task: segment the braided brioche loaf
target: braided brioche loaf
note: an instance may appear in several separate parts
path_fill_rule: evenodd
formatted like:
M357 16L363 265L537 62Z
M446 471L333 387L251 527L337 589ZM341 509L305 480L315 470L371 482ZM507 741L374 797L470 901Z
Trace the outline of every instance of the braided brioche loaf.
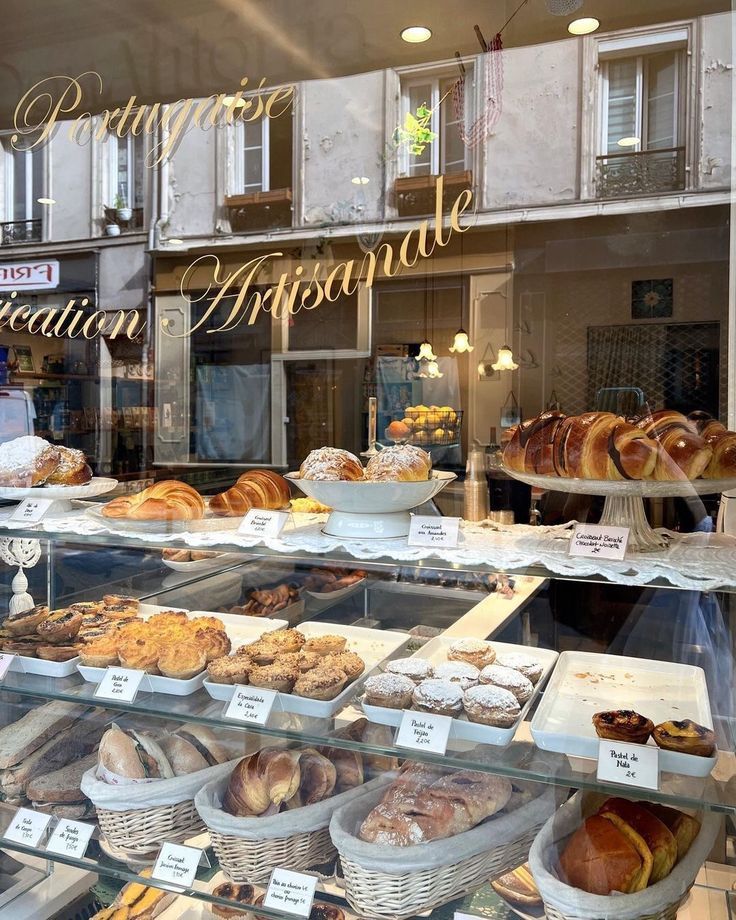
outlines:
M175 480L164 480L130 496L120 496L103 506L102 515L111 518L122 518L140 520L201 520L205 515L205 502L201 495L189 485Z
M252 508L268 510L277 510L289 504L290 490L287 481L277 473L269 470L252 470L241 475L233 487L212 497L209 503L210 511L219 516L243 516Z

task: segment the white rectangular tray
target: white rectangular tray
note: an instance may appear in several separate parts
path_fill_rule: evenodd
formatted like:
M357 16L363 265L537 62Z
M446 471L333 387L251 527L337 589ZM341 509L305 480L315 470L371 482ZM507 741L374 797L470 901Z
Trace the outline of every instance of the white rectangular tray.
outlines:
M263 632L288 626L285 620L266 618L259 618L240 615L213 613L205 611L186 611L190 619L200 616L217 616L224 624L228 635L234 647L253 641L259 637ZM156 675L147 675L142 686L143 691L179 696L188 696L202 687L207 672L203 672L190 679L184 680ZM99 684L108 669L77 665L77 669L86 681ZM141 619L148 620L153 614L166 610L181 610L179 608L142 604L140 608Z
M595 713L608 710L631 709L652 720L655 725L668 720L690 719L709 728L713 726L705 675L701 668L668 662L576 651L566 651L561 654L556 670L531 723L531 733L536 745L542 749L596 760L600 743L591 719ZM672 751L660 750L660 766L662 770L698 777L708 776L717 762L717 755L708 758Z
M450 734L451 739L506 746L512 741L519 725L523 720L548 677L558 657L556 652L542 648L530 647L500 642L490 641L498 656L514 653L522 653L539 661L543 668L542 676L535 686L531 697L521 708L520 714L514 725L508 728L497 727L469 721L464 714L454 719ZM457 637L438 636L430 641L412 657L416 657L428 660L435 664L447 662L447 649L453 642L457 641ZM386 725L399 726L403 716L403 711L379 706L368 705L363 702L362 707L368 721Z
M29 674L60 678L70 676L76 673L79 660L78 656L63 662L51 661L28 656L16 655L10 668L11 672L23 672Z
M365 662L365 670L359 678L351 683L333 700L325 701L315 700L284 693L278 693L278 705L282 711L304 715L328 718L344 706L359 691L365 680L378 666L381 661L393 656L409 642L410 636L405 633L354 626L347 626L328 623L306 622L297 627L306 637L328 634L337 634L347 638L347 650L356 652ZM229 702L234 692L234 685L213 683L205 679L204 687L213 699ZM269 623L277 622L269 619Z

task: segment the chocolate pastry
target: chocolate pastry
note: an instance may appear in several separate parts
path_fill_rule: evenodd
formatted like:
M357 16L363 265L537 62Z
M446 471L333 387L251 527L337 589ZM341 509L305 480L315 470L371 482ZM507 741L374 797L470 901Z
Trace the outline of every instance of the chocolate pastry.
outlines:
M595 713L592 720L598 737L641 744L646 744L654 728L654 722L631 710L616 710Z

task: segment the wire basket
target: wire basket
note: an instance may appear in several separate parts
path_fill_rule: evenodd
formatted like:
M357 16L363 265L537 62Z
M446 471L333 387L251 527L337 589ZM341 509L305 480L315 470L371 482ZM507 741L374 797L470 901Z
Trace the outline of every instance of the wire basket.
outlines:
M422 407L407 407L403 415L399 413L395 414L394 421L402 422L409 430L409 434L404 437L392 437L390 429L386 429L385 436L387 440L392 440L398 443L410 443L425 449L432 447L449 446L457 445L460 441L464 412L446 407L424 407L428 411L420 411Z

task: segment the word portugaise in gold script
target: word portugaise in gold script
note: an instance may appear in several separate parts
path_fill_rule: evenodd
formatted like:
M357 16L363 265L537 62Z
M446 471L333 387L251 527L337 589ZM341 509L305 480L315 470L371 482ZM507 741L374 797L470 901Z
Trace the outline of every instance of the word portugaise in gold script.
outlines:
M197 321L182 331L172 332L165 316L161 321L161 332L175 338L187 337L205 327L208 333L226 332L245 322L250 326L257 321L262 311L278 319L306 310L316 309L324 302L335 302L340 296L353 294L361 287L372 288L379 270L385 278L395 277L403 268L412 268L422 259L430 257L435 249L447 246L454 232L463 233L470 227L460 227L459 218L472 204L473 192L465 189L458 196L450 209L449 228L444 228L442 207L443 177L439 175L436 185L434 228L430 230L430 219L425 219L406 233L398 246L398 254L392 243L384 242L377 249L366 254L359 264L353 259L330 266L315 261L310 278L304 278L304 267L298 264L291 274L283 272L276 283L264 289L257 280L270 261L284 256L283 252L270 252L243 264L224 275L220 260L214 253L199 257L186 269L180 285L181 296L191 304L206 300L207 305ZM204 292L195 297L190 296L189 285L201 291L201 285L195 275L208 265L212 266L212 280ZM226 314L218 316L221 307Z
M263 313L277 318L319 308L323 302L335 302L340 296L354 294L360 287L371 288L377 277L389 278L431 256L436 249L448 246L454 232L464 233L470 226L460 226L459 217L471 207L473 196L470 190L460 192L449 211L449 226L445 226L442 208L443 179L437 178L434 227L428 217L393 243L385 242L374 251L367 253L360 264L353 260L331 264L312 263L311 277L306 278L303 264L297 264L291 273L282 272L275 284L265 287L256 280L269 261L282 257L284 253L274 252L260 256L224 274L219 259L214 253L199 257L186 268L181 284L181 294L190 305L206 299L207 305L199 319L183 330L174 332L165 317L161 319L161 333L173 338L188 337L202 328L208 333L226 332L244 322L252 326ZM0 302L0 329L47 336L93 339L100 335L113 339L121 337L139 339L147 329L145 305L137 310L110 309L88 312L89 299L69 300L64 307L46 306L39 308L17 302L18 292L13 290L8 298ZM202 286L195 277L207 264L212 264L212 280L203 294L193 298L187 290L188 282L199 291Z
M240 79L240 89L233 95L221 93L200 99L186 98L167 104L157 102L151 105L140 104L135 95L130 96L124 106L94 114L95 104L86 102L82 83L91 84L97 95L103 92L103 79L97 71L87 71L75 77L59 75L41 79L23 95L16 106L13 117L14 131L11 142L15 150L27 150L44 145L63 122L69 122L69 139L83 146L93 138L103 142L111 132L119 137L162 134L162 139L151 147L146 158L146 165L152 167L161 163L173 154L188 131L194 126L204 130L224 124L255 122L263 118L276 118L290 110L295 94L294 84L263 90L267 80L262 77L257 89L248 90L249 77Z

